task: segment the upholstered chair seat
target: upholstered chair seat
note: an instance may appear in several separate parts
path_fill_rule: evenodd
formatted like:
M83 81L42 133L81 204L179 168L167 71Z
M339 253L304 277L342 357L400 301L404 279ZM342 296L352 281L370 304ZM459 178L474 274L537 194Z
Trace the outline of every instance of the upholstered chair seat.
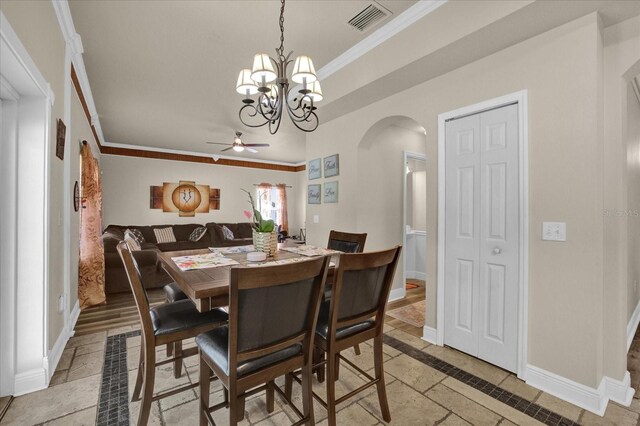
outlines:
M177 283L173 282L162 287L165 293L166 301L170 303L182 300L188 299L188 297L185 293L181 291Z

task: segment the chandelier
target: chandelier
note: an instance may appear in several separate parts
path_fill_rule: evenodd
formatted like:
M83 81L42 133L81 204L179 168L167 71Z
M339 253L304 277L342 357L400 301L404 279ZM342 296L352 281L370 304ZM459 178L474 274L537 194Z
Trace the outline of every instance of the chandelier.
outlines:
M314 104L322 100L322 93L311 58L307 56L298 56L295 60L291 76L291 80L301 86L290 88L287 76L287 68L291 62L290 58L293 51L284 57L284 18L285 0L281 0L281 6L279 22L280 30L280 46L275 49L278 57L274 58L265 53L255 54L252 69L242 69L237 80L236 91L245 96L243 100L244 105L240 108L239 117L242 123L249 127L260 127L268 124L270 134L275 134L279 129L284 110L297 128L306 132L313 132L318 126L319 122ZM257 94L257 101L251 98Z

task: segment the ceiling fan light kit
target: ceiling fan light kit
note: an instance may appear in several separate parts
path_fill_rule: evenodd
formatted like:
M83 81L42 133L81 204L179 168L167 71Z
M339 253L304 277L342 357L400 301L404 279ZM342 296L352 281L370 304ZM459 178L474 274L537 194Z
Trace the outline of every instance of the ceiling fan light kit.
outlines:
M285 0L281 0L281 6L279 22L280 28L280 46L276 48L277 58L275 59L264 53L255 54L252 69L241 69L236 86L236 91L245 96L239 112L239 117L242 123L249 127L261 127L267 125L271 134L275 134L280 126L284 110L298 129L307 132L313 132L318 126L319 122L314 104L322 100L322 93L311 58L307 56L300 56L295 59L291 77L291 81L303 86L299 88L289 88L289 80L287 76L287 69L291 62L290 58L293 52L284 56L284 16ZM257 103L251 96L258 94Z
M259 152L252 147L269 147L269 144L245 144L241 139L242 133L236 130L235 135L232 143L206 142L207 144L220 145L224 145L228 147L220 151L224 152L232 149L237 152L241 152L246 151L253 153ZM214 161L217 161L219 159L214 156Z

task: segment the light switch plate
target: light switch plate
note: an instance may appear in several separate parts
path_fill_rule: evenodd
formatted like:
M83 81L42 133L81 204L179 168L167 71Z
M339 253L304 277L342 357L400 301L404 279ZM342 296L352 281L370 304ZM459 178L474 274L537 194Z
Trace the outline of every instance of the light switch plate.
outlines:
M566 241L566 222L543 222L542 231L542 240L549 241Z
M314 215L313 218L313 222L315 223L319 223L319 215Z

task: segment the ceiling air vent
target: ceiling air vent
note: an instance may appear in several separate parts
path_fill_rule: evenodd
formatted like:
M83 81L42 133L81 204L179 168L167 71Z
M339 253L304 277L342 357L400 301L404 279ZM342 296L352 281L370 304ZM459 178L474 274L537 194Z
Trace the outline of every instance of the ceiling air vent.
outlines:
M368 6L347 22L352 27L360 31L365 31L376 23L391 15L390 11L386 9L376 2L371 2Z

